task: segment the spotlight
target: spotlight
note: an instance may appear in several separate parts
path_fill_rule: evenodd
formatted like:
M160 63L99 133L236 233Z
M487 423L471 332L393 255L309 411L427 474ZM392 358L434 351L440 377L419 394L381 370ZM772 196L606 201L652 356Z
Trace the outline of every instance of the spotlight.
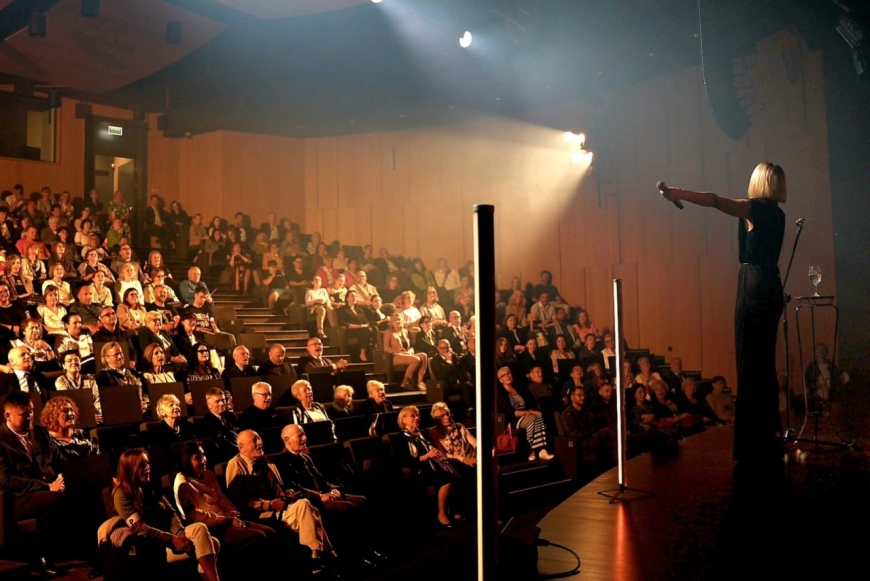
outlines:
M472 43L472 35L469 31L465 31L462 37L459 39L459 43L462 48L469 48Z
M572 152L572 164L579 164L584 162L588 165L591 165L593 156L592 152L582 149Z
M372 0L372 2L377 4L382 2L382 0Z
M585 141L586 137L584 133L576 134L569 132L565 132L563 135L563 143L572 146L576 146L581 149L585 146Z

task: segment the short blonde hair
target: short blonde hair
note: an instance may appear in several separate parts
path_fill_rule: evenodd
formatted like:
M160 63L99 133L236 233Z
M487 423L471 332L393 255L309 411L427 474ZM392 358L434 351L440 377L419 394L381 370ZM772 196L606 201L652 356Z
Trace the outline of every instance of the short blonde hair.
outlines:
M787 195L786 177L783 169L779 166L775 164L767 162L763 162L757 165L751 176L747 192L749 199L768 199L777 202L786 203Z
M434 420L436 411L440 410L448 413L450 412L449 408L445 402L437 402L432 405L430 414Z
M373 392L379 389L383 389L385 388L383 383L379 381L375 380L369 380L366 385L366 389L369 396L371 396Z
M347 392L352 398L354 394L354 390L351 386L347 385L338 385L334 390L334 395L337 396L343 392Z
M173 404L178 404L180 407L180 400L172 394L165 394L157 401L156 408L157 414L161 419L167 417L170 409Z
M162 323L162 314L158 311L150 311L145 314L144 321L147 324L156 319L157 321Z
M419 416L419 410L416 406L410 405L402 408L399 412L397 419L398 426L402 429L404 429L403 419L410 414L416 412Z
M291 388L291 392L294 397L298 397L298 394L305 388L311 388L311 384L306 380L298 380L292 384Z

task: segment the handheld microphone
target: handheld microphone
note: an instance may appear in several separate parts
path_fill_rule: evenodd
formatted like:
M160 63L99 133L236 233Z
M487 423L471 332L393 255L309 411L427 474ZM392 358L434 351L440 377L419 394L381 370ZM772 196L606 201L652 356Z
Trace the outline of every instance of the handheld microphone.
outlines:
M796 226L801 227L804 225L805 221L805 219L804 218L800 218L795 221Z
M656 185L657 189L661 192L669 192L669 189L666 184L662 181L658 181ZM683 204L678 200L672 200L672 203L679 209L684 209Z

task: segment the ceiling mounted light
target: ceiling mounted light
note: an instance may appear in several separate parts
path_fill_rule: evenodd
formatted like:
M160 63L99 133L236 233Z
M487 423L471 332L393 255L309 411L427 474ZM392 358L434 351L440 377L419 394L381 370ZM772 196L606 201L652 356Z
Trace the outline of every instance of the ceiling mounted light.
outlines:
M469 48L472 43L472 35L469 31L465 31L462 37L459 39L459 43L462 48Z
M382 0L372 0L372 2L377 4L382 2Z

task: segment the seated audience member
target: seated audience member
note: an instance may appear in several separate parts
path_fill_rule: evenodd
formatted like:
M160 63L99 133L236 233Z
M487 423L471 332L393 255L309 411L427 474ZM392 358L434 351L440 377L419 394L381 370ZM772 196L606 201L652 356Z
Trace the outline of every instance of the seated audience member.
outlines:
M445 527L452 527L454 520L461 521L463 517L461 511L468 507L456 506L451 508L451 504L459 505L464 495L451 489L464 485L455 467L451 465L444 453L427 440L419 428L420 420L419 410L415 405L402 407L398 416L398 422L408 446L399 446L395 452L397 459L402 466L409 469L411 480L424 486L432 485L437 489L438 523Z
M647 397L647 392L645 387L641 384L635 384L630 392L634 404L629 410L627 419L628 423L629 431L637 434L647 432L655 429L657 424L657 419L651 402Z
M15 302L25 300L29 300L34 293L34 289L32 285L22 274L21 261L17 255L10 255L6 261L5 274L0 277L0 279L8 285L11 300Z
M568 340L564 334L555 335L554 342L554 348L549 355L551 356L553 373L557 376L559 375L559 360L571 361L576 360L574 352L569 347Z
M92 300L94 303L104 307L113 307L115 302L113 293L111 289L105 285L107 278L104 274L99 272L94 275L91 287L93 291Z
M615 340L613 334L609 333L605 333L603 337L604 347L601 352L601 355L603 359L605 368L609 373L615 377L615 370L610 369L610 357L616 357L615 346Z
M431 408L431 416L436 424L428 430L428 438L436 449L442 452L463 477L475 478L474 470L476 466L476 439L463 424L455 421L447 404L443 402L436 402Z
M387 399L384 384L379 381L373 380L369 380L366 385L368 398L357 407L356 414L372 419L375 415L393 411L393 404Z
M171 289L166 285L158 284L152 289L150 300L146 299L146 303L145 307L148 312L157 312L161 314L163 319L163 323L161 329L167 333L174 333L178 326L180 321L180 314L174 305L170 304L167 291Z
M433 286L428 286L425 290L425 301L420 307L420 312L422 316L429 317L431 325L435 328L447 325L448 321L444 310L438 301L438 294L437 289Z
M321 283L324 288L327 288L333 285L335 280L339 273L337 269L334 266L335 257L328 255L323 258L323 265L316 269L315 275L321 277Z
M284 295L293 298L293 291L289 289L287 281L279 262L271 258L267 264L265 269L267 273L261 281L266 298L268 308L273 309L279 298Z
M58 352L63 352L73 350L77 350L81 358L82 368L85 373L95 373L95 356L93 344L93 339L90 334L86 333L82 325L80 315L67 313L63 318L64 332L58 335L56 345Z
M338 326L336 312L346 304L346 296L349 289L345 284L346 278L345 273L339 273L332 284L326 289L329 299L327 314L331 326Z
M570 403L561 413L561 420L563 429L566 436L581 441L581 445L585 451L595 454L597 459L606 465L611 465L615 463L616 453L616 433L586 402L586 393L582 386L573 386L569 392Z
M356 292L356 304L361 307L372 308L372 297L378 294L376 287L368 283L368 276L365 270L360 269L356 274L356 282L349 290Z
M546 450L547 441L546 428L538 402L530 391L514 384L511 370L507 367L501 367L496 374L502 389L498 391L498 410L505 414L506 420L517 430L525 430L526 440L531 450L528 460L533 461L537 458L549 461L555 457Z
M435 286L439 293L439 298L444 292L444 296L449 296L451 299L454 291L460 287L460 279L457 271L449 268L448 264L446 259L442 258L437 261L437 268L433 273L435 281Z
M324 331L324 322L328 311L331 307L329 295L326 289L322 287L322 281L320 276L314 276L312 280L311 288L305 291L305 306L309 317L315 319L317 337L326 338Z
M124 365L124 354L120 344L116 342L111 342L104 345L101 352L101 358L105 366L95 377L98 387L108 387L124 385L134 385L138 387L142 412L146 413L150 408L150 398L142 389L142 381L137 372Z
M583 381L584 373L582 365L578 363L572 366L569 378L563 383L560 393L564 405L568 405L570 401L570 394L574 387L587 388ZM589 396L589 392L587 390L587 396Z
M88 249L85 256L85 261L80 264L77 269L79 277L84 284L89 285L93 283L94 276L99 272L103 273L104 278L114 282L114 277L108 267L99 261L99 253L94 249Z
M393 366L407 365L401 386L405 388L410 386L416 373L418 390L426 391L425 378L428 365L428 358L425 353L415 353L411 345L409 335L404 326L403 317L400 313L396 313L391 316L390 327L386 332L383 339L385 352L392 355Z
M404 322L407 328L416 327L418 322L422 315L415 304L416 296L412 291L404 291L397 300L397 305L402 314Z
M126 263L121 267L115 287L115 293L114 298L118 305L126 302L127 293L131 290L136 290L136 301L144 307L144 293L140 282L135 276L136 267L131 263Z
M659 379L654 379L651 384L651 402L660 426L665 425L677 427L684 418L688 417L688 414L681 412L676 402L671 399L669 391L663 381Z
M460 315L460 319L463 325L467 325L474 317L474 304L471 296L467 294L463 294L459 298L454 306L456 310Z
M323 352L323 342L317 337L312 337L308 339L306 347L307 351L307 355L300 357L299 364L300 370L304 373L331 372L341 371L347 369L347 361L343 359L334 362L331 360L322 356Z
M147 312L144 306L139 302L139 291L134 288L128 288L124 293L121 303L117 305L116 312L120 326L126 330L132 331L136 331L143 326Z
M382 299L379 295L374 295L371 300L372 306L370 310L366 311L370 326L374 333L382 331L386 331L389 327L389 316L382 312L381 308L383 304Z
M194 293L193 302L186 307L185 312L193 314L195 324L196 332L202 335L204 341L210 345L220 347L217 337L221 335L231 348L235 348L236 344L236 339L234 335L221 331L213 315L211 304L208 300L208 293L206 289L198 287Z
M173 488L176 502L182 519L188 522L205 524L211 533L225 545L234 548L245 548L274 539L275 529L258 522L240 520L241 513L224 493L220 486L214 473L207 469L208 459L199 441L188 441L181 446L180 457L180 472L176 475Z
M286 360L286 350L282 345L275 343L270 348L268 354L268 360L258 367L257 375L264 377L279 375L291 377L295 381L297 377L297 373L295 368L290 362Z
M652 381L657 380L661 381L662 379L659 373L652 370L650 360L646 357L640 357L637 361L638 366L640 371L635 378L635 382L644 384L649 392Z
M347 292L345 306L339 308L336 314L338 325L347 327L347 340L354 339L360 346L360 352L359 357L362 362L368 362L367 350L370 350L373 340L373 335L366 315L362 307L357 306L357 293L352 289Z
M582 361L587 361L591 359L603 360L602 354L596 347L596 340L595 336L591 334L586 334L583 345L578 352L577 358Z
M735 405L733 395L725 393L726 383L725 378L721 376L715 376L712 380L712 392L706 396L706 401L713 415L718 423L734 423Z
M281 427L289 423L276 409L273 405L272 388L267 382L256 382L251 388L253 404L241 412L238 423L240 430L254 430L260 432L267 430L268 428Z
M419 321L420 331L417 333L414 344L414 351L420 353L425 353L430 359L436 355L438 351L437 347L438 341L436 334L432 327L431 320L428 315L423 315Z
M545 335L547 335L555 317L555 307L551 304L549 294L545 292L539 296L539 300L532 305L528 318L529 324L532 331L540 331Z
M668 370L661 374L661 377L668 387L669 391L673 394L679 396L682 392L682 388L683 382L689 377L682 371L682 360L678 357L673 357L670 362Z
M401 295L402 291L399 284L398 276L394 274L389 274L386 279L386 286L378 291L383 302L387 304L395 304L396 299Z
M705 400L698 399L696 396L697 388L697 381L692 377L688 377L683 381L680 395L675 400L681 412L692 416L698 423L709 424L713 424L713 414Z
M336 556L322 523L319 511L311 505L304 492L286 488L276 466L265 458L260 437L254 430L244 430L239 434L238 441L239 454L230 460L226 469L227 486L230 496L242 511L242 516L261 523L275 523L298 534L299 543L311 549L312 573L323 571L323 559L330 559Z
M95 378L91 375L86 375L81 373L81 359L77 350L72 350L61 353L60 358L63 368L64 374L56 378L55 383L55 390L59 391L83 389L88 390L92 393L96 418L98 423L102 423L100 400L98 387Z
M598 330L595 326L589 319L588 312L582 309L579 309L576 316L577 322L572 326L580 342L585 344L587 335L592 335L597 338L599 334Z
M39 319L30 317L26 317L21 324L21 338L12 339L10 342L11 347L27 347L31 355L36 371L40 372L55 371L59 369L59 364L54 351L48 343L42 339L42 326Z
M203 416L202 420L195 425L195 430L200 438L210 438L221 461L227 460L236 453L236 438L240 430L235 414L228 410L228 397L226 392L218 387L211 387L206 394L206 404L209 412Z
M211 353L209 347L204 343L196 343L191 350L192 355L188 363L188 368L184 376L185 390L190 391L190 382L216 380L221 379L221 373L210 363Z
M561 399L547 380L542 366L534 365L529 372L527 377L528 381L526 389L533 395L541 409L546 414L551 414L560 408Z
M40 420L41 425L48 431L58 456L58 460L63 461L99 454L99 447L97 443L86 436L82 430L76 427L79 414L78 406L69 398L60 396L49 400L43 408Z
M113 493L113 503L118 516L130 525L131 531L143 542L149 542L178 554L192 552L198 563L202 577L209 581L218 581L217 556L219 549L219 541L210 535L208 527L200 521L183 527L171 502L162 495L159 483L152 483L149 456L143 448L135 448L124 451L120 458Z
M8 372L0 373L0 396L15 391L23 391L39 397L43 402L47 401L47 395L40 385L43 376L33 370L33 360L29 348L22 346L11 349L8 353Z
M65 498L64 494L65 486L63 476L56 473L54 469L57 451L47 430L41 426L34 425L31 394L16 390L6 394L3 402L4 420L0 428L0 490L12 497L13 513L5 516L17 520L36 519L36 537L33 549L32 568L34 573L47 577L56 576L57 571L52 559L58 548L62 546L61 533L66 530L64 523Z
M469 274L462 274L460 277L460 284L459 288L455 289L453 293L453 298L454 304L459 304L461 296L468 296L470 304L474 304L474 290L471 277L473 272Z
M22 278L32 293L35 288L41 288L42 282L48 278L48 274L46 264L39 258L39 248L36 246L30 246L25 256L20 257L21 268L20 270ZM14 254L14 249L11 253L7 251L7 255L10 259ZM11 266L7 263L7 267Z
M459 356L453 353L447 340L441 338L437 346L437 354L430 361L430 367L432 378L445 383L444 390L444 396L459 395L462 402L462 417L473 406L474 400L471 383L471 379L466 370L461 364Z
M540 280L541 282L533 287L532 296L533 300L540 301L540 296L546 293L551 301L564 302L556 286L552 284L552 272L545 270L540 273Z
M617 414L616 399L614 395L614 389L612 385L609 381L603 381L597 388L596 396L594 406L594 410L598 415L600 419L600 424L608 427L615 431L617 422Z
M142 376L147 385L162 383L173 383L178 381L173 371L166 369L167 356L162 344L155 342L147 346L143 351L142 361L140 367L142 371ZM189 393L185 394L186 403L192 406L192 399Z
M138 331L138 336L139 352L144 354L147 349L150 345L157 344L162 348L165 359L165 363L180 366L187 363L187 358L179 352L176 346L169 335L162 328L162 316L160 312L155 311L151 311L146 313L144 320L144 324ZM143 355L144 363L148 364L150 361Z
M470 341L466 352L460 357L458 365L461 375L468 378L468 381L473 385L475 385L476 379L476 341Z
M449 323L441 329L441 338L449 341L454 352L460 355L464 353L467 347L467 343L468 337L467 330L462 324L461 315L458 310L449 312Z
M527 329L523 327L519 327L516 315L512 314L507 314L504 319L501 331L499 332L498 337L507 339L511 350L517 354L522 353L525 349L525 345L527 341Z
M536 339L530 337L526 343L525 350L518 356L517 361L519 365L519 370L526 374L530 372L533 367L537 366L544 367L545 365L552 366L552 363L543 351L538 349L538 344Z
M47 260L50 258L50 254L45 244L38 240L38 234L36 226L29 226L24 231L24 235L15 245L15 247L18 251L18 255L23 256L27 256L27 251L30 246L34 246L39 249L38 256L40 260Z
M109 307L103 307L100 312L100 328L92 337L95 342L103 343L114 342L127 345L127 353L135 353L134 347L131 337L127 334L126 330L121 327L118 321L117 316L113 308Z
M180 302L184 305L189 305L193 303L195 292L199 289L203 289L206 293L205 298L206 302L211 303L212 299L208 288L204 281L201 280L202 273L200 268L193 266L188 271L188 275L187 279L179 283L179 296Z
M177 333L172 337L180 353L186 356L189 362L193 355L192 351L194 345L201 341L197 333L197 325L195 316L192 312L183 311L181 315L179 328Z
M512 315L516 317L518 327L524 329L528 327L526 300L525 293L519 289L514 289L508 299L508 303L505 309L505 317ZM518 279L516 284L519 284Z
M348 417L356 415L357 411L353 409L353 396L354 392L353 388L347 385L339 385L334 390L334 400L331 405L326 408L329 419L335 421L336 419Z
M77 296L78 300L69 307L69 312L80 316L84 328L92 335L99 330L100 314L102 306L93 302L93 288L89 285L83 285L78 289Z
M57 288L53 284L49 284L44 290L45 303L37 306L37 312L42 320L44 329L47 334L52 335L61 334L64 330L63 319L66 315L67 311L65 307L59 303L59 296Z
M166 394L159 398L155 406L156 415L160 422L148 431L148 439L152 445L168 446L174 443L183 441L194 440L195 436L192 425L181 417L181 402L173 394Z
M49 267L49 272L52 276L45 280L42 285L42 294L44 295L49 286L54 286L58 295L58 302L66 308L74 301L71 289L70 284L63 279L66 274L63 266L58 264Z
M305 261L303 257L298 255L293 258L291 266L285 273L287 283L287 287L292 293L294 303L298 305L304 304L305 291L311 286L311 277L305 267Z
M134 256L131 246L126 243L120 244L117 255L112 261L110 265L110 270L121 276L123 270L129 265L133 269L131 275L131 279L142 282L144 279L141 266L138 257ZM113 248L114 244L109 244L108 247Z
M230 378L243 377L258 377L263 374L257 372L250 363L250 359L251 355L249 350L244 346L238 346L233 351L232 355L233 359L233 363L227 366L222 373L222 377L228 382Z
M303 424L322 421L329 421L328 415L324 406L314 400L311 384L305 380L297 380L291 387L291 391L294 398L299 402L299 406L294 406L292 412L292 421L296 424Z
M593 394L597 393L602 385L606 383L610 383L609 378L605 377L602 365L596 361L595 363L589 364L585 372L584 384L586 388L587 394Z
M555 344L558 335L564 335L566 339L567 348L571 350L579 349L583 343L573 326L567 322L567 310L562 307L555 308L555 317L549 330L549 339L551 344Z

